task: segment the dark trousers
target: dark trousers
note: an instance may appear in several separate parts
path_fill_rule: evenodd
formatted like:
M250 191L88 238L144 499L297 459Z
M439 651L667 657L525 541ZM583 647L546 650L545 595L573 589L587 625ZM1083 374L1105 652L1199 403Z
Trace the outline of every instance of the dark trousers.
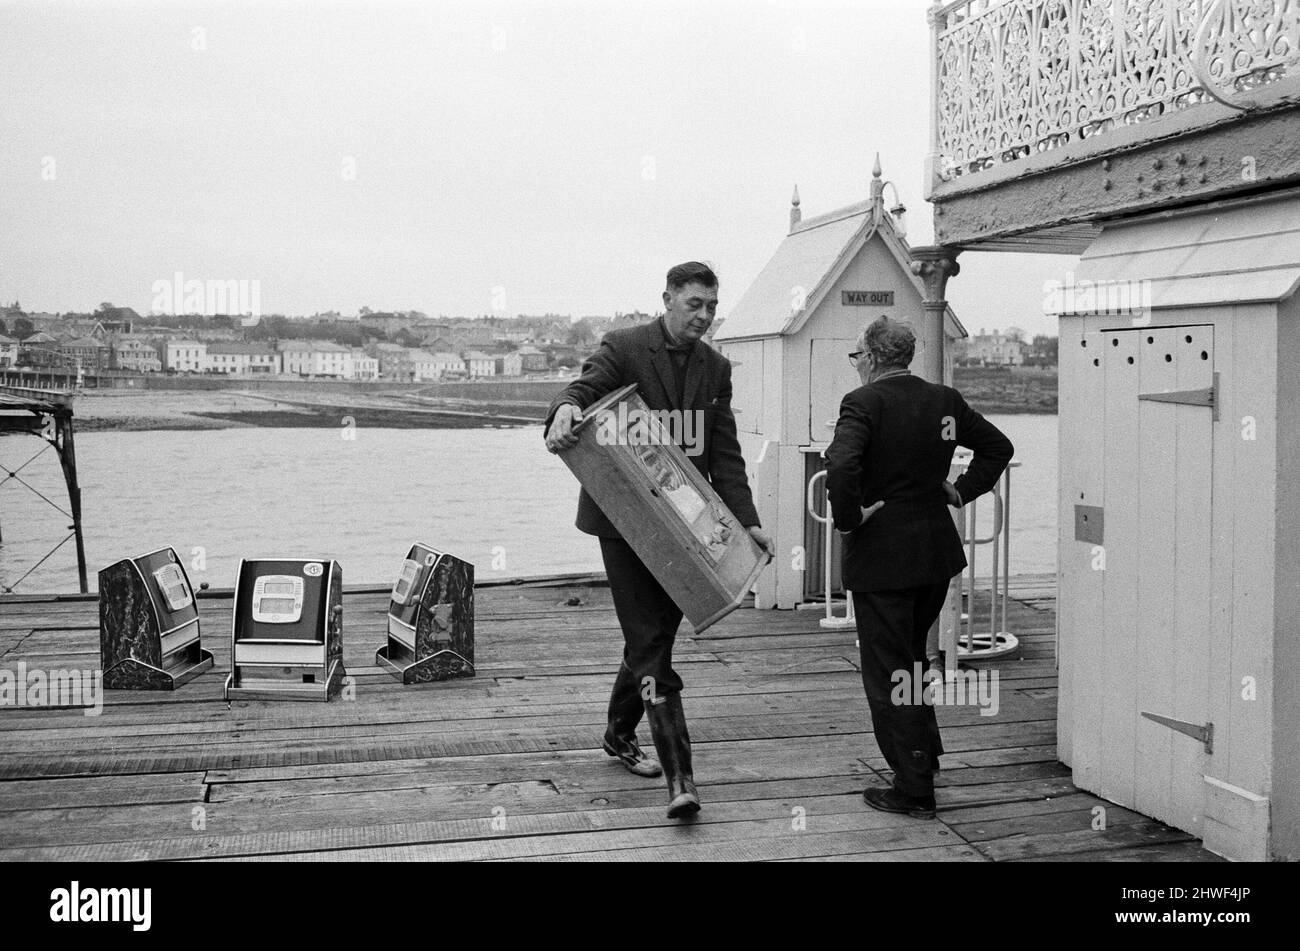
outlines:
M949 585L944 582L906 589L853 594L860 648L862 678L873 722L874 735L882 754L895 774L894 785L899 792L909 796L931 796L934 790L932 770L938 768L938 758L943 752L934 705L915 703L912 687L918 662L923 671L927 665L926 643L929 630L941 612ZM906 672L906 703L895 703L896 672Z
M625 540L600 538L601 550L616 612L624 637L624 664L631 672L640 691L645 691L645 678L653 678L654 696L682 691L683 683L672 667L672 649L683 614Z

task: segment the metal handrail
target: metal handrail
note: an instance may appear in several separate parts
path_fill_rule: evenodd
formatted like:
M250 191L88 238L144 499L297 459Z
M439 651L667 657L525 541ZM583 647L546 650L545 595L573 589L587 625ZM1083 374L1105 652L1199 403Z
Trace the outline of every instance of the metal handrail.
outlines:
M1021 464L1012 462L992 490L993 524L989 537L981 538L976 534L980 500L973 500L959 513L961 540L968 550L967 567L960 580L960 598L964 599L966 607L958 619L955 639L959 658L971 660L991 659L1012 653L1019 648L1018 638L1007 630L1007 617L1009 597L1009 580L1011 471ZM976 632L975 596L979 588L977 581L977 550L983 546L991 546L989 627L986 634ZM969 463L969 458L954 460L954 467L963 468Z
M816 488L819 483L825 483L829 471L823 469L813 475L808 484L806 496L808 513L815 521L824 526L824 588L825 616L819 623L823 629L837 629L856 628L856 622L851 591L845 590L846 614L843 618L834 614L832 594L833 522L828 494L824 489L822 495L825 501L825 515L818 514L816 507Z

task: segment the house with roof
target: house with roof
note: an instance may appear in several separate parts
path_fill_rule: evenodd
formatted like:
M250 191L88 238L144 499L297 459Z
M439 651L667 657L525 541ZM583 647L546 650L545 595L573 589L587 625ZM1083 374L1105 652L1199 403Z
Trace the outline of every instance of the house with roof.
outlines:
M464 375L464 362L459 354L447 352L433 352L418 350L412 352L411 362L413 374L412 379L417 382L436 382L446 378Z
M522 357L518 351L511 351L503 353L495 355L495 376L514 377L521 376L523 372L523 362Z
M282 372L307 377L320 377L349 380L355 378L354 349L330 341L316 340L311 341L281 340L277 346L281 361Z
M360 348L351 348L353 372L352 379L364 381L371 381L378 380L380 372L378 358L370 355Z
M110 355L109 366L114 369L142 372L161 372L162 366L155 344L138 336L125 334L117 334L110 338Z
M21 340L19 344L19 362L27 366L42 368L63 367L66 363L66 358L60 349L60 341L50 334L43 332L36 332Z
M243 376L276 374L280 372L281 362L279 353L266 344L237 342L215 342L207 345L205 371L224 375Z
M83 371L96 373L111 366L111 346L101 339L91 336L85 336L63 342L58 349L64 354L69 364L79 366Z
M539 349L531 345L526 345L517 350L521 363L521 373L545 372L549 367L549 362L546 354Z
M497 375L496 360L493 355L479 351L469 350L462 355L463 367L471 379L489 377Z
M207 345L199 340L179 338L170 338L163 341L159 348L163 369L170 372L180 372L203 373L207 366Z
M10 368L17 366L19 351L19 343L16 339L0 334L0 368Z
M803 221L797 188L792 201L789 233L716 332L713 345L732 362L733 404L742 449L757 492L755 500L764 526L773 532L778 551L807 553L804 562L780 557L758 582L758 603L764 607L791 608L824 592L824 537L822 525L806 513L809 483L823 469L822 454L832 440L842 397L862 384L850 356L865 325L882 315L915 324L918 340L914 371L925 365L925 340L921 328L925 285L912 269L912 254L900 225L903 209L887 212L878 160L868 200ZM949 307L943 319L948 340L963 339L967 334ZM832 588L837 586L839 556L833 552ZM945 355L945 381L951 381L951 358Z

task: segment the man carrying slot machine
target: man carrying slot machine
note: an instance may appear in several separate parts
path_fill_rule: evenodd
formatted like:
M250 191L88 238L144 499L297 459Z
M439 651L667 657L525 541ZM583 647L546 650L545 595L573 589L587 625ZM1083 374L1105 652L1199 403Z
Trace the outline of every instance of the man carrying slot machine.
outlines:
M688 447L688 456L756 542L771 554L775 545L762 529L751 494L731 407L731 363L701 339L715 320L719 281L709 266L694 261L671 269L663 297L665 314L655 322L609 333L583 367L581 375L554 399L546 423L547 449L556 454L578 445L574 430L586 409L611 392L633 383L650 410L674 410L693 414L704 424L693 429L703 445ZM581 532L598 537L613 601L625 641L624 655L611 694L603 749L637 776L665 776L670 794L669 818L683 818L701 809L692 771L690 742L680 696L684 684L672 665L672 650L683 613L585 490L580 494L576 525ZM636 742L636 729L644 712L649 722L659 762L641 751ZM681 426L676 439L691 430Z
M828 492L835 528L843 534L843 586L853 592L861 655L861 672L877 743L894 774L892 789L866 789L863 799L875 809L929 819L935 818L934 776L943 750L933 704L894 703L895 673L909 677L926 662L926 636L942 609L950 581L968 565L949 506L959 508L995 487L1015 451L1005 435L971 408L957 390L914 377L908 369L915 352L915 335L907 325L881 317L864 330L851 357L864 385L844 398L832 443L826 451ZM973 449L974 457L954 485L946 481L957 446Z

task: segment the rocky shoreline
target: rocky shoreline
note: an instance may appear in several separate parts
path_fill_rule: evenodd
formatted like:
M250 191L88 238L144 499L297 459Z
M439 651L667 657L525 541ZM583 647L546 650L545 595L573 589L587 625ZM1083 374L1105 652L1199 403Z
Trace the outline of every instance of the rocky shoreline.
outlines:
M530 399L512 398L485 385L482 399L424 397L416 403L378 402L373 395L358 394L352 406L346 393L320 394L320 407L304 405L300 393L286 393L280 403L273 392L251 396L236 392L205 390L91 391L78 395L74 403L75 427L77 432L136 431L195 431L240 428L338 428L346 415L358 426L424 429L503 427L529 425L520 419L534 419L541 425L547 405ZM1055 373L1017 373L959 368L955 383L975 409L984 414L1054 414L1058 411Z

